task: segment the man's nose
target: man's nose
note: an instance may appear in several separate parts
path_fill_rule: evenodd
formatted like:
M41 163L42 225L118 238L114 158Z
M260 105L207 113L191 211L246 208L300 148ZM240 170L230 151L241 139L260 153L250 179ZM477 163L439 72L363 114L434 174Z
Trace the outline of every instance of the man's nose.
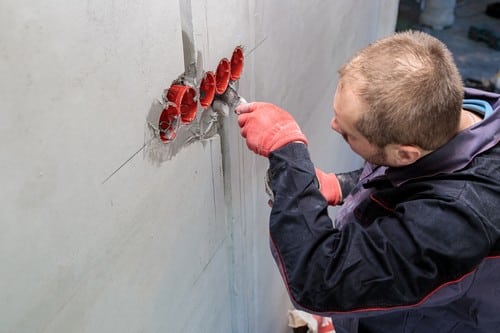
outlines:
M336 117L334 116L331 121L331 128L335 131L340 133L340 130L336 120Z

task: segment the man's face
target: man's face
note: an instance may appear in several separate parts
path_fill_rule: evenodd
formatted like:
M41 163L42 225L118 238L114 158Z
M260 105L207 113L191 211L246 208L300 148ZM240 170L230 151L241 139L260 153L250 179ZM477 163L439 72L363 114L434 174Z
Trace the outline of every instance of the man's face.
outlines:
M331 122L331 128L340 134L349 145L353 151L369 162L378 165L389 165L385 151L377 146L371 143L356 129L355 125L360 116L367 108L360 98L354 94L347 84L343 84L339 83L336 90L333 106L334 115Z

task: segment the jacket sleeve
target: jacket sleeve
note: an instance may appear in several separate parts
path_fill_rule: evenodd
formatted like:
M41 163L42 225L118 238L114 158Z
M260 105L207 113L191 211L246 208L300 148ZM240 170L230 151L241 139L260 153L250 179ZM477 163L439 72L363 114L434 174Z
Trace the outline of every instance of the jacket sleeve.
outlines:
M298 143L292 143L270 153L270 166L271 184L275 199L270 218L271 250L286 284L291 300L297 308L324 315L340 313L366 313L383 311L418 304L441 285L459 279L474 269L488 253L488 239L483 229L477 224L469 222L456 202L452 202L421 199L405 203L392 213L382 217L365 227L358 223L349 223L340 230L334 228L327 212L327 204L314 183L314 168L305 145ZM442 229L436 227L436 223L447 223Z
M342 198L344 198L353 190L355 186L358 182L361 174L363 170L363 168L361 168L356 170L348 172L342 173L336 173L336 176L339 182L341 190L342 196Z

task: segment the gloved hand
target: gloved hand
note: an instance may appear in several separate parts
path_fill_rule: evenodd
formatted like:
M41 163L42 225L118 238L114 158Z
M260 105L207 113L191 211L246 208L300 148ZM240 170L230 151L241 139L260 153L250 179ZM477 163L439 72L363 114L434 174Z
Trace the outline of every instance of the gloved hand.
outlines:
M316 176L318 180L319 185L319 189L321 193L327 201L329 205L335 205L339 204L342 200L342 194L340 184L335 174L333 173L326 173L319 169L320 168L315 168Z
M307 139L294 119L288 112L270 103L254 102L252 103L242 104L237 107L236 112L238 115L238 123L241 129L240 133L246 140L248 148L261 156L268 157L269 153L291 142L302 142L307 144Z

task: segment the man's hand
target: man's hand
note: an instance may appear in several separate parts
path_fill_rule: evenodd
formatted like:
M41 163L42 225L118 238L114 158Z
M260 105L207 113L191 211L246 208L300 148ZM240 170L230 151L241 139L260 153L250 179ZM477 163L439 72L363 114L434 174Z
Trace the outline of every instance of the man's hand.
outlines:
M338 205L342 200L342 194L340 184L335 174L333 173L328 173L328 174L317 168L315 168L316 176L318 180L319 184L319 189L321 193L327 201L329 205Z
M238 123L241 129L240 133L246 140L248 148L261 156L268 157L269 153L291 142L301 142L307 145L307 140L292 116L286 111L270 103L254 102L253 103L243 104L237 107L236 112L238 115Z

